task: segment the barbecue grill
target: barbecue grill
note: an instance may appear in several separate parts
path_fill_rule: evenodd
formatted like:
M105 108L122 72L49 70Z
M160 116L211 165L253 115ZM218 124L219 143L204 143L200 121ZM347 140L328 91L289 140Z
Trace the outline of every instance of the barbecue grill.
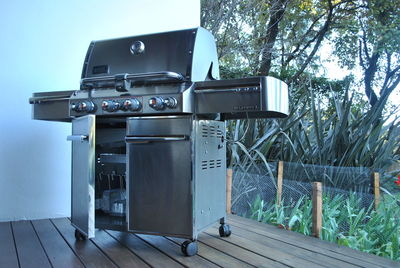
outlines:
M226 222L226 147L225 120L244 118L273 118L286 117L288 110L288 95L286 83L271 77L256 77L227 80L219 80L219 66L214 38L207 30L200 28L91 42L84 61L79 90L35 93L29 100L33 107L33 119L72 122L72 134L66 138L72 142L72 178L71 221L76 230L75 237L79 239L94 238L95 228L108 229L137 233L180 237L188 239L181 246L183 253L189 257L197 253L196 240L200 232L216 222L220 222L219 234L224 238L232 233Z

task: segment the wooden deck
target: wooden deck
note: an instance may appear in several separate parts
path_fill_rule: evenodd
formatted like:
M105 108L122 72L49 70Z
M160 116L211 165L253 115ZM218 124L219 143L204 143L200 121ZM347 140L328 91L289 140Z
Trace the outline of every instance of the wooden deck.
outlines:
M0 267L181 267L308 267L400 267L400 263L383 258L342 247L316 239L239 217L235 216L229 216L228 221L233 233L229 238L219 238L217 224L199 236L199 254L192 257L184 257L180 251L180 245L181 239L144 235L137 235L112 231L96 230L96 238L86 241L75 241L74 230L67 218L29 221L7 222L0 223Z

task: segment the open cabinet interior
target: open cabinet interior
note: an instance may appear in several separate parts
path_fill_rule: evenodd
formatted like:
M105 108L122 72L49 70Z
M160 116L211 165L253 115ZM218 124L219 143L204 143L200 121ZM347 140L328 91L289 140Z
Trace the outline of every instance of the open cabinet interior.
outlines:
M126 213L127 204L126 179L126 147L125 140L126 126L125 122L113 120L104 120L96 123L96 136L95 155L96 159L95 168L95 227L103 229L127 230Z

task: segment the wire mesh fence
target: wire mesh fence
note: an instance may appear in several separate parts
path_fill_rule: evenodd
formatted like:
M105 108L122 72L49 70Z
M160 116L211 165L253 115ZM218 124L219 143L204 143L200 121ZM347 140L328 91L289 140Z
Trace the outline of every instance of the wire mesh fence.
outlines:
M301 199L311 199L312 189L311 182L323 182L323 195L331 197L338 195L345 197L351 194L357 197L360 201L361 206L367 208L374 202L373 190L371 184L371 170L364 167L342 167L320 166L285 162L284 167L282 185L282 204L291 207ZM232 211L236 214L243 216L249 216L250 210L256 199L258 197L266 203L275 203L277 196L277 184L278 162L270 162L267 167L264 165L246 167L246 171L239 167L234 167L232 190Z
M237 167L233 168L232 191L232 213L302 233L311 236L312 228L312 182L318 181L323 183L323 201L321 238L336 243L390 258L400 260L399 246L400 242L400 190L395 188L394 192L383 193L380 197L380 206L375 210L374 203L375 198L371 178L372 171L367 168L337 167L306 165L295 163L284 163L281 196L281 202L278 204L278 189L277 182L279 163L275 162L265 165L246 167Z

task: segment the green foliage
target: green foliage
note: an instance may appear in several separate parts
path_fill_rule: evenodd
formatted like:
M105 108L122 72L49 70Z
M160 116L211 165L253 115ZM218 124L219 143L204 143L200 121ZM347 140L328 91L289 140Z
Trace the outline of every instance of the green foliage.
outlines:
M321 239L337 243L340 245L350 247L354 249L389 258L396 260L400 260L400 253L399 249L400 237L400 194L397 198L389 195L385 195L377 211L372 209L372 205L368 208L361 207L361 200L356 197L355 193L350 193L348 197L342 195L338 195L331 197L323 195L323 218L321 235ZM258 221L271 224L307 235L311 235L312 221L312 205L311 200L304 197L300 198L295 204L285 204L278 207L276 203L266 204L258 195L251 208L249 217Z
M288 118L281 120L236 120L228 123L228 139L229 143L228 150L231 156L231 166L240 163L244 166L251 163L264 162L268 159L278 159L289 162L323 165L353 167L386 168L399 158L394 153L399 148L400 132L400 125L394 121L390 122L388 118L381 118L376 111L383 107L375 107L366 111L361 107L356 108L353 104L353 97L343 96L331 95L327 109L321 108L324 104L312 94L304 94L296 103L292 103Z

